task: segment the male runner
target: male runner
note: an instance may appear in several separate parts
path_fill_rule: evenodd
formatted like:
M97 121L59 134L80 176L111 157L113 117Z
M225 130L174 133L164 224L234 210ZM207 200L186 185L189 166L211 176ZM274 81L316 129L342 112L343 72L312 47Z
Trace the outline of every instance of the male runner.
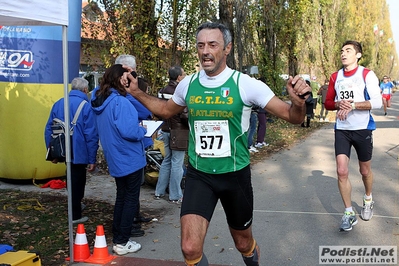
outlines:
M387 107L389 107L391 106L391 102L392 90L394 86L390 81L388 76L384 76L383 78L383 82L380 84L380 88L381 90L383 103L384 109L384 114L386 117L387 113Z
M342 45L341 52L341 60L343 68L331 75L325 103L326 110L337 110L335 129L335 147L336 163L338 179L338 187L345 207L345 211L341 221L340 231L348 231L352 230L352 226L358 223L351 201L351 184L349 180L349 163L351 147L355 148L358 157L360 174L361 174L365 190L361 215L362 219L367 221L371 219L373 215L372 187L373 179L373 174L371 170L371 162L373 146L372 131L376 128L375 123L371 115L371 109L381 108L382 102L379 88L378 79L374 72L357 64L362 55L362 48L360 43L356 41L347 41Z
M251 183L250 156L247 146L248 142L247 134L252 105L256 105L277 116L293 123L301 123L305 114L305 95L312 90L299 75L288 79L287 90L291 98L291 105L277 98L265 83L227 67L226 59L232 48L232 39L230 31L223 24L206 22L197 29L196 42L198 54L202 69L199 73L188 76L180 82L170 100L164 101L148 95L137 89L137 82L130 74L126 77L132 82L126 90L148 107L155 115L166 118L181 112L187 105L189 114L190 136L188 152L189 162L181 211L181 239L182 251L187 265L207 266L208 262L203 252L203 246L207 230L216 205L219 199L224 209L229 228L237 249L242 255L245 265L259 265L259 248L252 234L253 206L253 192Z

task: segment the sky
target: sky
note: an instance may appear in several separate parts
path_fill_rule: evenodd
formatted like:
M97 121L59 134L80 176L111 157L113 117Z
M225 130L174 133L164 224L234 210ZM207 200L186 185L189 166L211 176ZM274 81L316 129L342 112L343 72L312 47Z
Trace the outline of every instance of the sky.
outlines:
M393 34L393 37L395 42L397 54L399 55L399 21L398 17L399 13L399 1L397 0L386 0L387 3L389 7L390 15L390 21ZM396 15L396 20L395 18Z

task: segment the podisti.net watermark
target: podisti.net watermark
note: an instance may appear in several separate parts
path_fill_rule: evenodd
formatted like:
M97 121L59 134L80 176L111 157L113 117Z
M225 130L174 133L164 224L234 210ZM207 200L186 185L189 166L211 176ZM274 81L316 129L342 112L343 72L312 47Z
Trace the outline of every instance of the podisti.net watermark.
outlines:
M380 264L392 264L394 265L398 263L397 250L397 246L319 246L319 264L365 264L375 265Z

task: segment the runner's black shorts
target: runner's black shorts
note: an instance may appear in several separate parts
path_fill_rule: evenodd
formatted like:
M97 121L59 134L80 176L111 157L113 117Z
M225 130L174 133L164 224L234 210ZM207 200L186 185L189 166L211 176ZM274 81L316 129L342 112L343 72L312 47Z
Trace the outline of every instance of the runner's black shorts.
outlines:
M372 156L373 146L373 139L372 130L335 130L335 155L344 154L350 158L351 149L352 145L355 148L359 161L364 162L371 160Z
M238 171L222 174L208 174L197 170L190 165L188 165L185 183L184 195L181 210L181 216L189 214L194 214L199 215L210 221L213 215L214 211L219 199L224 209L228 225L235 230L244 230L250 227L252 223L253 213L253 190L251 182L251 173L249 165Z

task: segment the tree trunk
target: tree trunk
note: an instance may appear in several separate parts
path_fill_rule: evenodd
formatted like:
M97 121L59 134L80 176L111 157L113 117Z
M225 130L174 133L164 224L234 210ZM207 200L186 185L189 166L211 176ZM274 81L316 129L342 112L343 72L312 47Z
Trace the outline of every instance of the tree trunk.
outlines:
M234 50L234 29L233 22L234 16L233 12L234 8L233 7L234 1L232 0L220 0L219 3L219 12L220 22L226 26L227 27L228 27L232 35L232 48L230 53L227 58L227 65L231 68L236 69L236 66L234 56L235 51Z

